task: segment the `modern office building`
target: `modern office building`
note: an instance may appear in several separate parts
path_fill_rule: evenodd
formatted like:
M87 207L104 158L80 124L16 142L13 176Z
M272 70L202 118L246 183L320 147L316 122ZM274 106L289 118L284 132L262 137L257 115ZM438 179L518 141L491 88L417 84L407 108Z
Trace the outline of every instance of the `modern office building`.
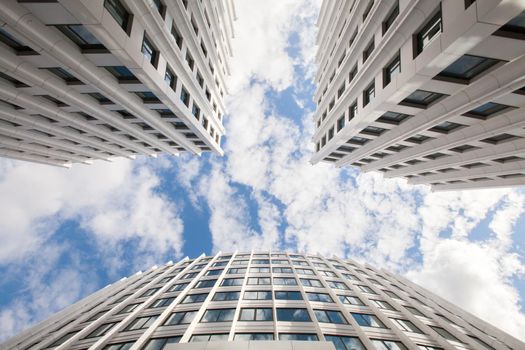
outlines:
M314 99L317 104L315 116L316 129L313 138L316 149L311 162L329 161L337 166L358 166L364 171L380 171L387 177L403 177L413 184L430 184L434 191L525 185L525 2L520 0L360 0L356 1L324 1L318 21L319 31L317 39L319 69L316 78L317 88Z
M96 159L109 160L116 157L154 156L162 152L174 155L187 151L195 155L210 151L222 156L221 137L225 132L223 125L224 106L223 98L227 91L225 81L230 72L228 60L232 53L231 42L235 12L232 0L56 0L52 1L30 0L5 0L0 7L0 156L59 166L69 166L73 163L88 163Z
M176 264L170 263L124 279L99 291L0 345L5 350L69 349L146 350L226 349L325 350L420 350L455 349L514 350L525 349L525 344L402 277L351 260L299 254L254 252L230 254L219 253L214 256L201 256L195 259L184 259Z

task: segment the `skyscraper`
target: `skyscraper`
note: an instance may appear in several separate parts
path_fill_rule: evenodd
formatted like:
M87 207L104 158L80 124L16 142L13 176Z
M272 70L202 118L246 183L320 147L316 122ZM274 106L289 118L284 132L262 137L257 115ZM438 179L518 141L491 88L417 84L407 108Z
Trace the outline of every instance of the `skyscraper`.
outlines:
M227 91L225 81L230 72L231 42L235 12L232 0L203 0L199 1L177 0L130 0L12 1L2 1L0 12L0 156L60 166L69 166L73 163L89 163L93 160L142 155L156 155L162 152L175 155L185 151L195 154L208 151L222 155L221 137L225 132L223 125L224 106L223 98Z
M386 271L363 265L351 260L310 255L267 252L220 254L213 256L201 256L195 259L184 259L176 264L170 263L130 277L108 286L2 344L1 349L91 349L125 350L214 349L283 349L392 350L481 349L516 350L525 348L525 344L496 328L409 281Z
M523 185L525 181L525 108L525 2L518 0L381 0L324 1L318 21L319 31L317 60L319 67L316 79L317 89L314 99L317 104L314 120L316 128L313 138L316 150L311 162L329 161L337 166L358 166L364 171L380 171L387 177L401 177L413 184L429 184L436 191Z

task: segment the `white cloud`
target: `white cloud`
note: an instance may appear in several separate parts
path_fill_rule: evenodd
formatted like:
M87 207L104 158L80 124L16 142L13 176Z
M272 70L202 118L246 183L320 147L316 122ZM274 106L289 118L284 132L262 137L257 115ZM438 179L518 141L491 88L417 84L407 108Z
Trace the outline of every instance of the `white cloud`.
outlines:
M3 160L0 163L2 177L0 181L0 210L3 214L0 219L0 238L3 243L0 247L0 264L23 258L29 253L40 247L55 231L61 222L71 219L76 221L104 247L110 249L121 241L139 238L138 255L144 254L159 257L171 249L177 255L181 255L183 225L176 206L155 189L159 186L159 177L145 164L139 160L133 162L121 159L110 164L99 162L89 166L77 166L69 170L27 163ZM113 259L119 258L111 253Z

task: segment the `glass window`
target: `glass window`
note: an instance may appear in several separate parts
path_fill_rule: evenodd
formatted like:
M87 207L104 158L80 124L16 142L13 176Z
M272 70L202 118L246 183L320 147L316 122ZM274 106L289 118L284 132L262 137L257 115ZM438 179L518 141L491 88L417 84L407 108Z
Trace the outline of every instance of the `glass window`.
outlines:
M373 81L363 92L363 107L365 106L371 101L375 98L375 81Z
M347 285L345 283L336 281L327 281L328 286L335 289L347 290L349 289Z
M291 268L287 267L273 267L272 270L273 273L293 273L293 270Z
M396 57L384 68L383 73L383 86L386 87L392 80L395 76L401 72L401 62L399 52Z
M460 340L450 333L450 332L443 328L435 326L430 326L431 328L444 338L448 340L453 341L460 342Z
M384 21L382 26L382 30L383 34L384 35L392 25L395 20L399 14L399 5L397 2L396 4Z
M442 26L441 9L423 26L423 28L415 35L416 45L416 51L414 57L415 57L424 50L424 48L428 46L443 30Z
M331 341L334 345L337 350L366 350L366 349L361 342L357 337L340 336L332 335L325 335L326 341Z
M386 327L375 315L367 314L355 313L351 313L354 318L359 325L362 326L367 327L382 328L386 328Z
M270 260L268 259L254 259L253 261L252 259L252 264L256 265L265 264L270 264Z
M156 67L157 66L158 58L158 51L153 45L146 35L144 34L142 46L141 50L144 56L152 65Z
M372 40L363 52L363 63L369 58L375 48L374 38Z
M296 282L295 278L284 278L274 277L273 282L274 280L274 285L297 285L297 280Z
M338 311L326 310L314 310L314 314L315 314L317 319L319 322L328 323L343 324L347 324L347 322L342 313Z
M174 91L176 87L177 78L176 75L172 72L170 68L167 67L166 70L164 78L164 80Z
M59 30L76 44L82 49L106 49L103 45L84 25L78 24L73 24L69 25L60 25L56 26Z
M157 338L156 338L149 340L145 347L142 348L142 350L163 350L168 344L179 343L181 338L181 336L173 336L175 337Z
M523 11L504 25L494 33L494 35L507 37L515 39L519 39L524 40L525 38L525 11Z
M129 331L148 328L158 317L158 315L153 315L155 316L149 316L141 317L137 318L130 323L129 325L124 328L124 331Z
M339 295L339 298L342 303L347 304L354 305L358 305L363 306L364 304L358 297L346 295Z
M334 302L332 298L331 298L329 294L321 293L306 293L309 301L316 301L321 302L332 303Z
M228 268L227 274L245 274L247 270L246 268L230 268L229 270Z
M137 303L135 304L131 304L127 305L118 312L118 314L122 314L129 313L136 309L142 303ZM104 313L106 312L104 311L103 311Z
M478 119L486 120L488 117L493 116L501 112L513 107L502 104L492 102L488 102L479 106L465 113L464 115L470 117Z
M295 270L297 274L311 275L315 275L314 271L310 269L295 268L297 269Z
M390 310L395 310L392 305L391 306L388 302L381 300L371 300L369 301L377 307L381 309Z
M216 292L212 300L215 301L225 301L238 300L240 295L240 292Z
M184 289L188 286L188 283L178 283L180 284L175 284L171 286L168 290L170 292L180 291Z
M200 322L204 323L215 322L223 322L232 321L234 316L235 310L234 308L230 308L228 309L216 309L206 310Z
M270 272L270 268L268 267L251 267L250 270L251 273L268 273Z
M248 300L272 300L272 295L271 291L246 291L245 290L243 299Z
M170 298L165 298L159 299L153 302L149 307L150 308L158 308L167 306L173 302L175 298L173 297L168 297Z
M275 291L275 299L278 300L303 300L303 298L300 291Z
M302 333L280 333L279 336L279 340L288 341L318 341L318 337L316 334Z
M128 350L131 348L135 341L132 341L128 342L121 343L115 344L110 344L104 347L103 349L106 350Z
M271 283L271 278L269 277L249 277L247 283L249 285L270 285Z
M401 329L405 331L410 332L422 334L424 334L423 332L410 321L402 319L398 319L392 318L392 321Z
M181 88L180 100L184 103L182 104L187 105L185 106L189 107L190 96L188 92L183 85Z
M422 313L422 312L415 308L410 306L403 306L413 314L417 316L427 317Z
M139 298L146 297L150 296L156 293L160 288L153 288L149 289L143 293L143 294L139 296Z
M48 348L52 347L56 347L64 343L72 337L77 333L80 331L74 331L66 334L59 338L49 345L47 346Z
M226 334L204 334L194 335L190 338L190 342L199 342L218 341L224 341L228 340L228 338L229 334L225 333Z
M209 288L214 286L217 280L218 279L212 279L208 280L203 280L198 282L194 288Z
M301 322L310 322L311 319L308 313L307 309L301 308L277 308L276 311L278 321Z
M357 101L353 101L355 102L349 107L349 116L348 120L350 121L351 120L357 115L358 111Z
M404 99L400 104L412 106L422 108L427 108L434 103L447 95L423 90L416 90Z
M183 304L190 303L195 303L202 302L207 298L208 294L209 293L202 293L198 294L192 294L188 295L184 298L182 302Z
M117 22L124 31L126 31L129 35L131 27L131 17L129 13L119 0L104 0L104 6L106 9Z
M173 325L188 324L192 322L196 315L198 311L194 310L195 311L188 311L178 312L172 313L169 317L164 323L164 325Z
M272 308L242 308L240 313L239 320L242 321L273 321L273 315Z
M274 340L274 334L272 333L236 333L234 336L234 340L251 341L259 341L270 340Z
M171 33L174 38L176 43L180 50L181 48L182 50L183 39L182 35L180 33L175 24L175 21L173 21L172 24Z
M401 343L401 342L388 340L372 339L372 342L376 350L408 350L405 345Z
M216 270L211 270L207 271L205 275L208 276L216 275L220 275L222 273L223 269L214 269Z
M112 322L114 323L109 323L103 324L98 327L87 336L86 337L85 339L91 338L104 336L117 322Z
M489 58L465 54L439 73L435 78L440 79L452 80L456 82L465 83L469 83L470 81L496 64L500 61L496 59Z
M221 262L216 262L211 265L214 267L219 267L226 266L227 264L227 262L225 261L219 261Z
M321 288L323 287L322 283L318 280L314 279L300 279L301 282L303 286L314 287Z
M331 277L336 277L337 275L333 272L331 271L319 270L319 274L324 276Z

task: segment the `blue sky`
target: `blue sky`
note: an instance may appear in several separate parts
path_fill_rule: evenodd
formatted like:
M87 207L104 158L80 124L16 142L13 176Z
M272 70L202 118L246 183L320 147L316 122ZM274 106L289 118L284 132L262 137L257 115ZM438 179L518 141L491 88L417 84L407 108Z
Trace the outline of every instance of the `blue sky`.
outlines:
M377 173L362 174L356 169L338 169L326 164L311 165L309 161L313 147L311 140L315 65L315 23L320 1L314 0L276 0L272 3L245 0L236 2L238 16L229 96L227 102L225 157L215 155L145 158L133 161L118 159L111 163L99 162L89 166L78 165L69 170L0 159L0 274L0 341L115 280L172 260L223 251L262 249L282 249L351 257L402 274L516 336L525 328L524 297L525 192L521 189L507 189L441 193L432 193L425 187L408 185L402 180L385 180Z

